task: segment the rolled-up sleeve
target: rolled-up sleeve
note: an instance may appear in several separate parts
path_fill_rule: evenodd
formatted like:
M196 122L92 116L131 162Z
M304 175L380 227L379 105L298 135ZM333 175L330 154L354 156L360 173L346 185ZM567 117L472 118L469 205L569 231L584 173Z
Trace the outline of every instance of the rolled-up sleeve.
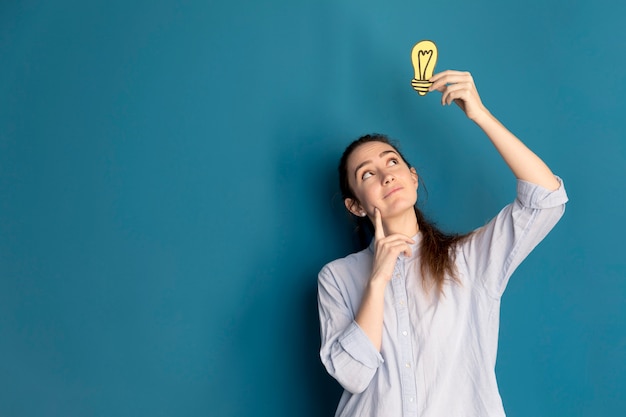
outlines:
M354 312L348 301L356 296L360 300L361 294L348 294L349 289L339 284L331 267L326 265L318 275L318 302L320 321L321 341L320 358L328 372L332 376L348 391L354 393L360 393L366 389L383 360L381 355L363 331L354 320Z
M511 275L528 254L537 246L561 218L564 212L565 204L568 200L562 180L557 177L560 184L559 188L553 191L519 179L517 185L517 197L514 202L505 207L501 212L486 225L476 230L461 246L461 250L465 263L466 273L481 283L492 297L497 298L501 297Z

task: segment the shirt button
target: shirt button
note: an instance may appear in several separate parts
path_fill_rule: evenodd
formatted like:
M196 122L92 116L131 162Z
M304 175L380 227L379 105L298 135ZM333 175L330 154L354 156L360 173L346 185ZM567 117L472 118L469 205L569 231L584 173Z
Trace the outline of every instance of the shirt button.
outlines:
M405 365L406 368L410 368L410 366L411 366L409 362L408 361Z
M411 396L409 399L410 402L413 402L414 400L413 396L412 398Z
M405 304L404 301L405 300L400 300L399 304L403 306Z
M408 332L407 331L403 331L402 334L403 336L407 336L408 334Z

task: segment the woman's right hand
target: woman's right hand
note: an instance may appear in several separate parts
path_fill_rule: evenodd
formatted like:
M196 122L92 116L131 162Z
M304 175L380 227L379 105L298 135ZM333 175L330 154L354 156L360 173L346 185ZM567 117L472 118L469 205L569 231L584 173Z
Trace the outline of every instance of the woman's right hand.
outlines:
M416 243L412 239L405 235L397 233L386 236L383 225L381 213L379 209L375 207L375 220L374 224L375 228L375 251L373 263L372 274L370 280L371 283L379 282L386 284L392 279L393 273L397 259L402 252L406 256L411 256L412 252L410 244Z
M377 350L381 350L382 342L385 288L392 278L397 258L402 253L410 256L412 251L410 245L414 241L403 234L394 234L385 236L381 214L379 210L375 208L374 218L375 234L375 250L372 273L369 283L365 289L359 310L356 315L355 320L368 337Z
M449 105L453 102L458 105L470 120L476 121L482 115L489 113L482 102L476 87L472 76L469 72L449 70L447 70L434 75L429 79L432 83L430 91L436 90L442 92L441 105Z

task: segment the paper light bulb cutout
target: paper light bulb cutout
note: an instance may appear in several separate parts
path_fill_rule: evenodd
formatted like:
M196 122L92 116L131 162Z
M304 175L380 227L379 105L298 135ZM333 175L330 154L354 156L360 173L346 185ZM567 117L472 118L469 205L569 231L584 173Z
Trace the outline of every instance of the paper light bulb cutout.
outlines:
M413 47L411 55L414 71L415 78L411 82L413 88L417 91L419 95L423 96L428 93L428 88L433 84L427 80L432 77L438 56L437 48L433 41L427 40L422 40Z

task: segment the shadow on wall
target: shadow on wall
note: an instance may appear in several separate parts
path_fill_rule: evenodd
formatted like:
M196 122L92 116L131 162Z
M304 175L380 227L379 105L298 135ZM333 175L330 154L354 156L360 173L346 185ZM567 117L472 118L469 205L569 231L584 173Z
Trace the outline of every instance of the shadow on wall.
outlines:
M342 389L326 372L319 358L320 343L317 304L317 274L324 264L351 251L351 226L341 202L335 195L337 191L336 168L337 150L328 149L328 143L315 137L297 138L286 136L276 137L274 190L270 190L273 199L269 217L271 236L250 237L256 249L246 277L246 288L240 299L243 307L233 320L234 339L232 357L237 358L236 380L245 386L242 403L232 405L232 411L255 410L256 415L330 416L334 414Z
M338 192L336 168L340 153L346 142L345 138L336 141L337 147L328 147L327 135L322 134L296 138L284 137L278 155L282 155L276 166L278 194L284 198L280 206L288 208L279 219L283 249L281 253L288 256L293 265L282 272L293 282L292 304L286 309L288 335L292 338L292 363L288 368L292 371L290 376L295 384L300 384L305 396L304 401L308 408L300 411L300 416L307 412L312 416L330 416L334 415L342 390L338 383L328 375L320 360L319 353L320 344L317 299L317 274L324 264L353 250L350 238L352 227ZM278 264L285 264L279 259Z

